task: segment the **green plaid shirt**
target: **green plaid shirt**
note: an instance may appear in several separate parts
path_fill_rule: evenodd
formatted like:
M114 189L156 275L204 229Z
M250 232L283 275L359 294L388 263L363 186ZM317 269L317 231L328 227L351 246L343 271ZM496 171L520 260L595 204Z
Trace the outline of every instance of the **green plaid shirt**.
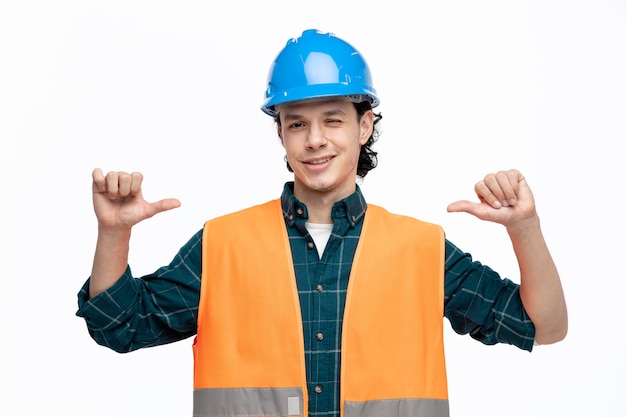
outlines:
M310 416L339 416L340 347L343 312L348 279L362 227L367 205L359 188L350 196L334 204L332 211L333 229L321 258L305 226L308 215L306 206L294 197L292 183L286 183L281 197L282 207L291 247L303 319ZM98 343L120 352L175 342L196 335L201 272L202 234L201 229L181 248L169 265L162 267L152 274L136 279L132 275L130 267L113 287L92 299L88 299L88 280L78 294L79 309L77 315L85 319L91 336ZM444 313L457 333L468 334L485 344L506 343L530 351L534 341L534 326L523 308L519 294L519 286L478 262L446 240Z

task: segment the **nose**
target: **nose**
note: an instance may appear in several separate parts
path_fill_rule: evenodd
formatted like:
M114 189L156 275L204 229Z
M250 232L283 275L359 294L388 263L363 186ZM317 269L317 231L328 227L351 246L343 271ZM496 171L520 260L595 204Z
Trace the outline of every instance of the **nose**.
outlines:
M322 147L326 145L327 141L325 133L325 130L321 124L317 123L312 123L309 130L306 143L307 147L312 149L316 149Z

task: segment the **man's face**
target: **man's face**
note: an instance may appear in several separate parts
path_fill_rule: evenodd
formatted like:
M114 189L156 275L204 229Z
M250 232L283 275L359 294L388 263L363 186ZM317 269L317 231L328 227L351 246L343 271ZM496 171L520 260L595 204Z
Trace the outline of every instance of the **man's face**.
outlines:
M294 172L295 178L294 194L305 203L310 198L324 198L329 197L333 202L342 199L354 192L357 167L361 146L366 143L372 132L373 126L373 113L369 111L359 118L353 103L342 100L332 100L296 103L281 110L279 115L280 121L278 134L286 151L287 159Z

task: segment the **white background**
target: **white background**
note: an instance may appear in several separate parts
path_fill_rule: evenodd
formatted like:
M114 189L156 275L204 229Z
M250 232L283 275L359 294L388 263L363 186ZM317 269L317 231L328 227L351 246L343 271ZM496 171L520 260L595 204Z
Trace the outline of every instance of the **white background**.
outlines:
M452 242L517 282L519 273L504 229L466 215L445 213L447 204L458 199L474 199L473 184L488 172L515 167L524 173L535 194L546 237L561 273L570 311L570 334L561 344L538 347L530 354L508 346L489 347L454 333L446 322L447 358L452 416L626 416L624 317L624 140L626 136L626 1L451 1L407 2L319 0L315 2L279 1L0 1L0 245L0 415L5 416L191 416L192 340L123 355L99 346L89 338L83 321L75 316L77 293L90 271L96 232L90 185L92 169L143 171L146 199L179 198L183 206L137 225L131 243L131 264L136 275L148 273L169 262L176 251L208 218L277 197L288 175L271 119L259 111L269 66L286 41L308 28L330 31L354 44L369 62L382 103L383 133L377 147L381 164L361 184L367 200L392 210L442 224Z

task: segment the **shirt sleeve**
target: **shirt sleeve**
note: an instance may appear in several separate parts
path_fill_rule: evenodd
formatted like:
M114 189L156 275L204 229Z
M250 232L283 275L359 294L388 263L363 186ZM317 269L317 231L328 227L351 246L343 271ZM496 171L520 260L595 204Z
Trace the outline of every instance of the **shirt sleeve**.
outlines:
M514 345L524 350L531 351L534 343L535 329L522 304L519 291L519 285L507 278L503 278L489 267L473 260L471 254L462 252L450 242L446 240L444 316L448 318L454 331L460 334L468 334L473 338L487 345L502 343Z
M181 248L169 265L161 267L153 273L139 278L133 277L130 266L114 286L90 299L88 297L89 279L85 282L78 294L78 307L77 316L84 318L91 337L99 344L121 353L129 352L140 348L161 345L181 340L196 334L197 328L197 316L201 283L202 229Z

